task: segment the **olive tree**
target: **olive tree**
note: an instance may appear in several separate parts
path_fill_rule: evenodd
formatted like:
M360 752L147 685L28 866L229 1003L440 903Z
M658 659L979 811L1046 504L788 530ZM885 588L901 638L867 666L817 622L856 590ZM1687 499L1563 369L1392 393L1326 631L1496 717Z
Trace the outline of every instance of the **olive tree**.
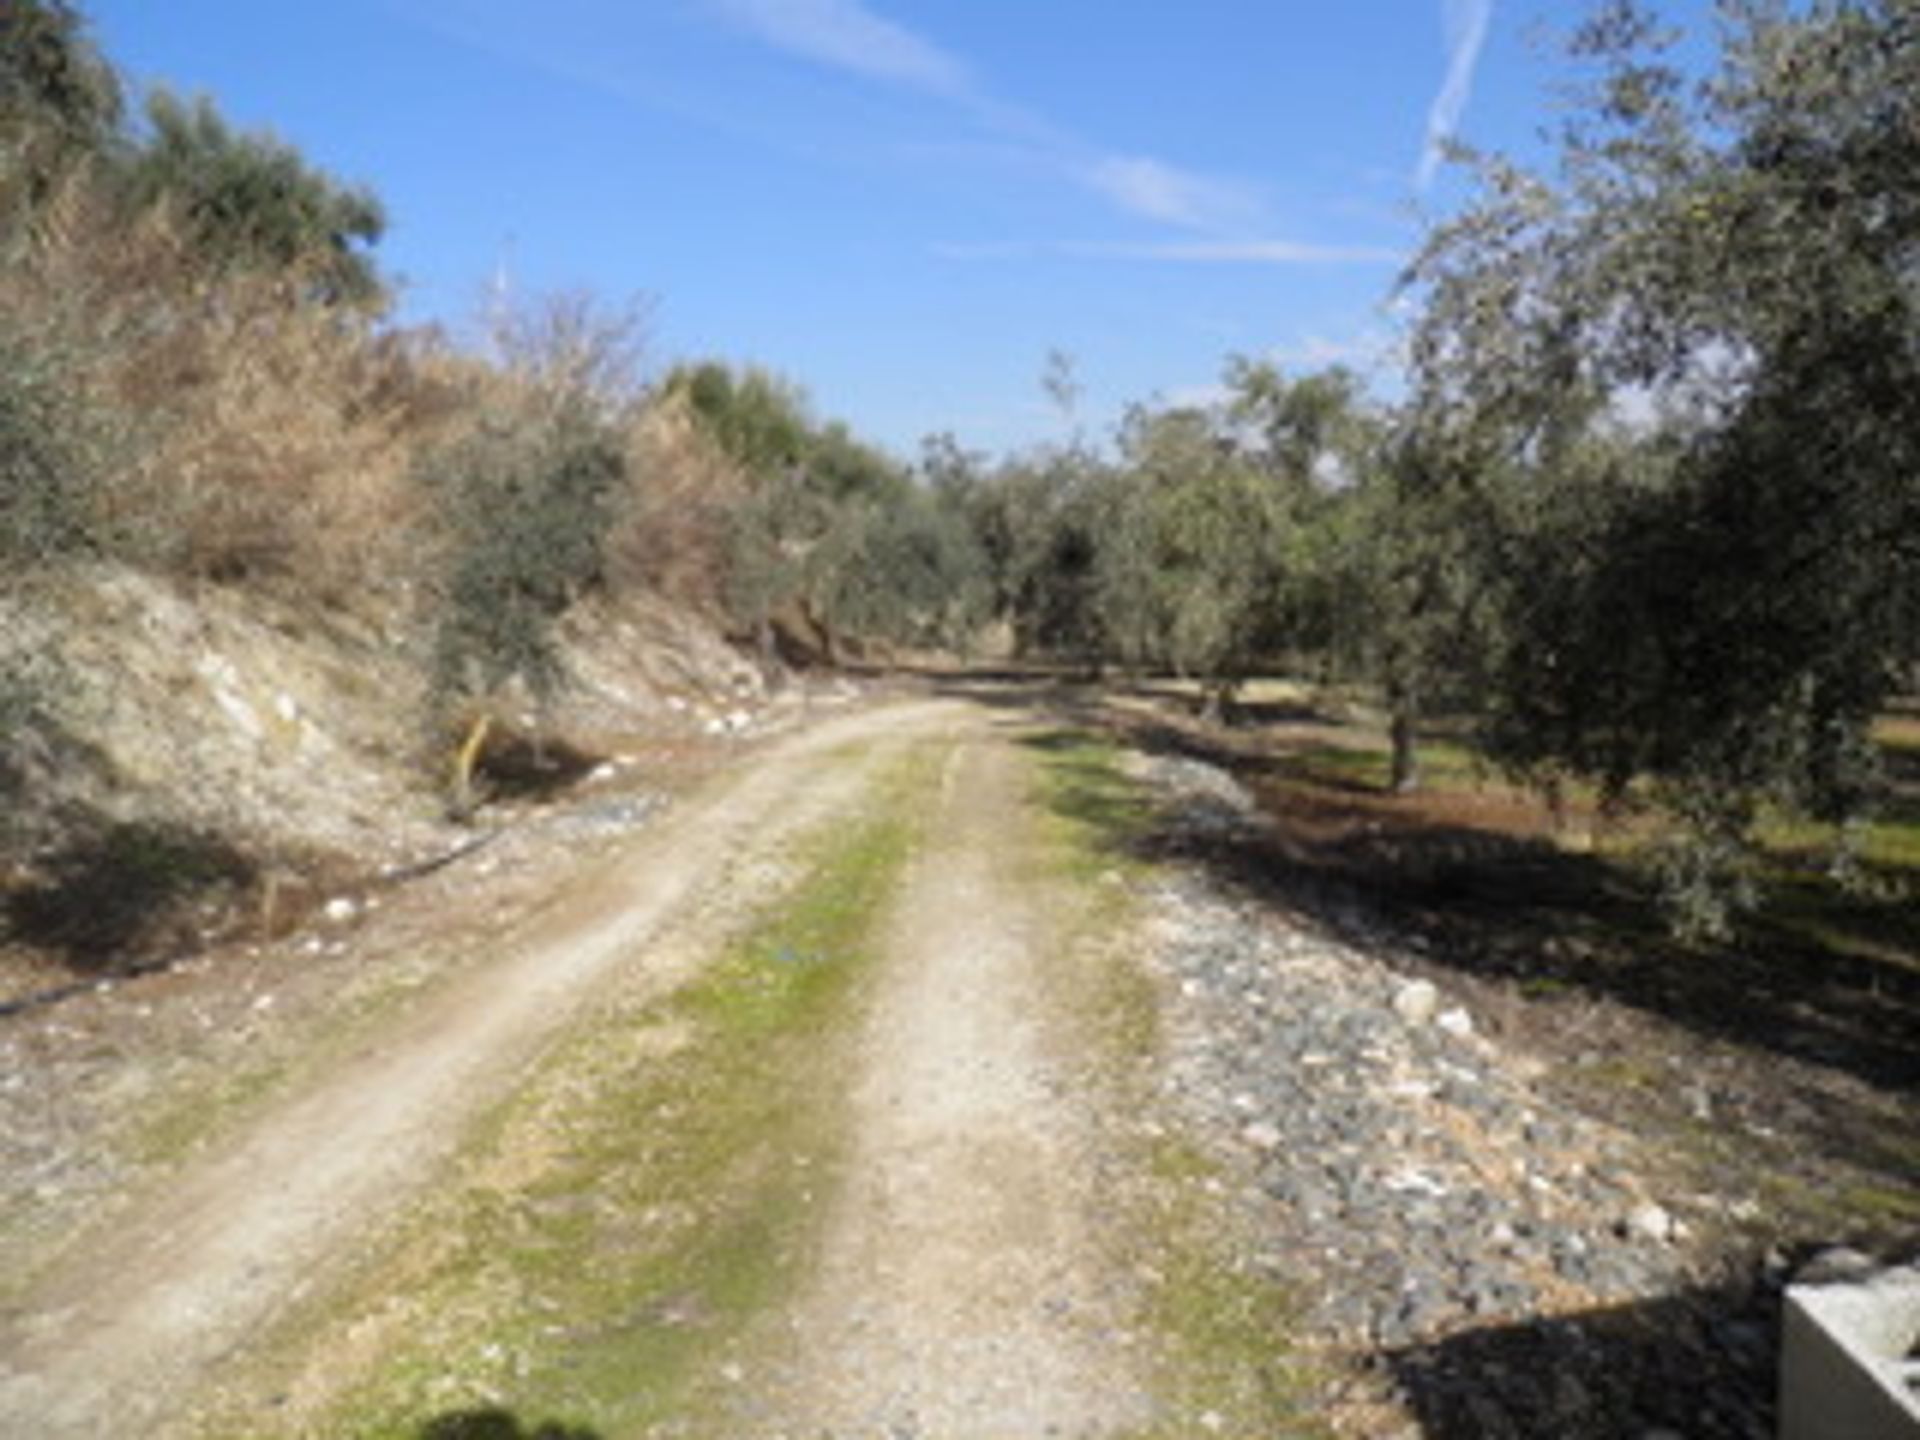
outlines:
M206 97L187 100L160 89L149 97L146 112L147 132L126 163L126 187L135 204L164 207L180 219L198 261L212 272L246 271L290 278L301 297L332 305L377 309L385 302L386 290L370 253L386 229L385 209L372 191L343 183L310 164L299 151L269 134L236 132Z
M639 398L624 358L634 342L631 317L617 315L597 321L575 300L537 306L503 329L499 343L511 368L495 377L471 424L419 455L415 476L429 498L439 547L425 590L430 604L430 691L437 720L457 720L464 733L453 767L453 805L458 814L470 809L472 768L492 726L498 697L515 683L544 705L568 680L557 631L558 621L577 600L604 580L605 540L634 492L626 431Z
M1478 199L1435 232L1411 275L1426 304L1416 337L1417 401L1429 454L1474 457L1444 475L1488 520L1484 573L1500 598L1488 673L1489 736L1520 769L1590 775L1616 796L1640 780L1687 825L1668 878L1694 924L1714 927L1738 899L1742 844L1766 804L1789 804L1836 823L1860 813L1874 790L1868 727L1912 652L1920 597L1920 47L1920 29L1903 0L1826 0L1801 8L1744 0L1721 6L1718 50L1703 73L1686 69L1659 19L1632 0L1612 0L1579 30L1573 50L1589 85L1544 173L1482 158Z

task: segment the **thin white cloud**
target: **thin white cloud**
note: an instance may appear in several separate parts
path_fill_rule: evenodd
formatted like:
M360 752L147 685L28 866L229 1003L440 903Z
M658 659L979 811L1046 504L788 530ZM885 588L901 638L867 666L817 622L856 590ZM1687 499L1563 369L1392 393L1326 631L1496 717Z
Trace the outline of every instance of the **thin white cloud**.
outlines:
M1401 264L1405 258L1401 252L1386 247L1368 246L1323 245L1276 239L1259 240L1094 243L1061 246L1066 253L1094 258L1194 264L1298 265L1357 264Z
M832 67L948 98L968 98L974 84L963 61L913 31L875 13L857 0L709 0L717 12L777 48Z
M1430 186L1444 157L1446 144L1453 139L1471 97L1477 66L1491 24L1493 0L1442 0L1447 53L1445 78L1429 109L1422 154L1415 176L1415 190L1424 193Z
M1258 228L1266 209L1254 185L1191 171L1154 157L1109 152L1072 135L1035 112L999 98L978 82L962 58L857 0L705 0L710 10L733 26L788 54L870 79L894 84L953 103L986 131L1015 140L1023 153L1061 176L1092 191L1129 216L1209 234L1235 233Z
M1141 217L1189 229L1220 231L1258 217L1262 206L1252 186L1195 174L1146 156L1107 155L1098 160L1085 173L1086 183L1121 209Z
M1402 253L1386 247L1321 245L1284 240L1270 239L1239 241L1108 242L1104 241L996 242L940 242L931 248L937 258L958 262L1005 262L1050 257L1133 262L1200 265L1398 265L1406 259Z
M1246 181L1192 170L1149 154L1113 152L1064 130L1043 115L996 95L960 56L918 32L886 17L865 0L703 0L709 12L764 44L798 58L874 81L897 85L948 104L996 141L1000 160L1055 177L1096 195L1123 216L1189 233L1185 240L1102 243L1026 242L948 243L932 247L937 258L962 262L1001 262L1056 257L1193 265L1379 265L1404 263L1404 254L1381 246L1313 244L1260 237L1274 227L1274 210L1259 186ZM1456 124L1471 85L1473 66L1485 36L1492 0L1447 0L1451 54L1447 86L1435 104L1433 123Z

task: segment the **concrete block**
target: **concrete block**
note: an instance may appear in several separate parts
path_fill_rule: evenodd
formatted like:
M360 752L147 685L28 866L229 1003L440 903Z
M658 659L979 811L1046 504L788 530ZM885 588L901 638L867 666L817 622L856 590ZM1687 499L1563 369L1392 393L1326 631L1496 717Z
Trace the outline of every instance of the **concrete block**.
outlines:
M1913 1356L1920 1341L1920 1268L1896 1268L1859 1282L1799 1285L1788 1288L1784 1310L1780 1392L1781 1440L1920 1440L1920 1365Z

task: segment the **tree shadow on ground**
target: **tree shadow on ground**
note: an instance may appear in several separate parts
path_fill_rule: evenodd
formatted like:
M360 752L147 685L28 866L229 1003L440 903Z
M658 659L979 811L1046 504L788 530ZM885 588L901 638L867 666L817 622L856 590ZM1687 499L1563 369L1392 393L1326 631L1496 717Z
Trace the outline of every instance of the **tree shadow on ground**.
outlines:
M63 846L35 862L25 882L0 899L0 921L7 939L58 957L70 970L87 975L110 975L161 953L198 945L198 924L248 890L258 878L257 864L217 832L163 820L85 824Z
M1441 1339L1378 1352L1371 1359L1390 1377L1400 1397L1418 1420L1424 1440L1528 1440L1541 1436L1581 1440L1670 1433L1696 1440L1769 1440L1774 1431L1780 1300L1778 1287L1757 1273L1640 1302L1465 1331Z
M1881 942L1837 947L1792 924L1789 886L1728 942L1684 944L1669 934L1650 878L1623 864L1562 848L1549 837L1453 817L1441 803L1392 795L1347 773L1326 774L1312 753L1270 755L1139 717L1109 716L1107 724L1146 752L1186 756L1229 770L1251 788L1271 825L1221 829L1157 826L1134 843L1145 852L1199 862L1240 890L1296 912L1345 939L1402 941L1431 964L1514 985L1526 994L1583 993L1606 998L1752 1050L1778 1053L1844 1071L1880 1089L1920 1091L1920 945L1920 904L1888 887L1889 899L1849 901L1841 916L1849 935Z
M1672 1140L1703 1167L1697 1183L1718 1193L1758 1197L1748 1241L1846 1243L1894 1253L1920 1239L1920 1125L1910 1098L1920 1090L1920 948L1902 938L1920 917L1912 900L1852 901L1851 935L1882 935L1881 945L1832 945L1772 909L1727 943L1684 945L1670 936L1650 878L1623 863L1557 845L1539 806L1498 787L1451 786L1445 796L1401 797L1270 738L1194 726L1162 711L1106 710L1070 694L1054 711L1064 726L1096 729L1146 753L1195 759L1230 772L1257 801L1257 817L1202 793L1173 806L1109 768L1104 782L1055 787L1053 806L1095 827L1117 854L1196 865L1229 893L1404 969L1459 988L1481 1028L1553 1061L1545 1084L1583 1107ZM1064 751L1072 742L1063 735L1032 742Z
M483 1407L450 1412L429 1420L418 1429L416 1440L602 1440L598 1431L551 1420L529 1425L524 1424L510 1411L496 1407Z

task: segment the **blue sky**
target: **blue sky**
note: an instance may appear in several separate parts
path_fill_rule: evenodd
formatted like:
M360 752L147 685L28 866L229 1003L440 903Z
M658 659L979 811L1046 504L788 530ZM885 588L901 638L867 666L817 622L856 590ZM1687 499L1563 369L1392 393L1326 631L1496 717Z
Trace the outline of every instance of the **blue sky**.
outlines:
M240 0L94 0L84 5L107 52L136 78L212 95L238 124L275 130L329 170L377 189L393 218L381 259L403 279L402 318L469 326L497 273L521 291L588 288L611 301L648 301L653 365L700 354L766 364L804 385L818 408L905 455L935 429L990 451L1053 436L1061 425L1037 384L1049 349L1072 355L1084 391L1081 424L1098 435L1129 400L1202 395L1230 352L1269 356L1292 370L1339 360L1391 376L1390 284L1428 215L1457 198L1458 178L1436 163L1436 133L1519 149L1548 117L1540 33L1580 14L1571 0L539 0L336 0L308 6Z

